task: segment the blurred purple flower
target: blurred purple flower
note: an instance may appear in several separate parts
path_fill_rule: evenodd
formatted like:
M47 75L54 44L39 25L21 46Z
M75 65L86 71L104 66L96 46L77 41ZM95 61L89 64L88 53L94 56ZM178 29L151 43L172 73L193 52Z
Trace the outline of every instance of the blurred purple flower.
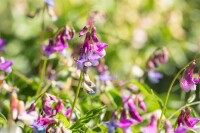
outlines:
M150 80L151 81L154 83L158 83L159 82L159 78L160 80L163 76L162 74L154 70L159 66L159 63L163 64L167 62L168 60L168 56L169 56L166 48L161 48L163 49L156 50L151 57L147 60L146 65L147 73L148 77Z
M56 52L60 52L58 53L62 54L63 50L68 47L68 44L67 43L63 43L60 36L58 36L56 41L55 43L53 39L49 39L49 44L47 46L45 45L42 46L42 48L48 58L51 54L52 54Z
M194 67L195 69L196 64L194 61L185 71L182 78L181 77L180 84L181 88L186 92L190 91L191 90L196 90L196 83L199 83L196 81L195 83L195 81L193 77L194 71Z
M161 78L163 78L163 75L160 73L154 70L149 70L148 72L148 76L150 80L154 83L158 83Z
M1 39L0 37L0 51L5 51L6 50L5 41L6 43L5 39Z
M52 124L55 124L59 121L53 118L51 118L45 117L47 118L40 116L37 121L36 121L30 126L32 127L34 132L38 133L40 131L46 131L47 128L48 130L48 126Z
M158 129L157 128L157 119L155 115L152 115L151 118L149 125L143 128L142 132L145 133L157 133Z
M102 122L102 124L106 126L108 129L108 133L113 133L116 129L118 126L116 120L116 115L114 111L111 119L109 122Z
M12 67L13 62L9 61L5 61L4 57L0 57L0 71L3 71L7 73L11 73L12 71L11 65Z
M165 124L165 129L166 133L174 133L173 129L170 122L168 121L166 121Z
M63 111L64 107L64 105L62 101L63 100L57 100L55 96L48 94L45 95L47 96L43 99L42 106L44 113L45 111L46 116L53 116L60 112L61 111ZM53 106L54 105L56 106Z
M133 124L137 122L131 119L127 119L126 116L126 111L124 108L121 113L121 117L119 123L118 121L118 126L123 129L126 129L128 128Z
M53 8L54 4L53 0L46 0L44 1L48 6L52 6Z
M180 126L182 127L178 127L174 132L175 133L187 133L188 129L188 127L184 126Z
M127 103L125 103L125 107L128 108L129 113L132 119L139 121L137 122L142 122L143 121L135 105L134 100L135 102L135 97L130 97L132 98L128 99Z
M142 98L140 96L138 99L139 106L142 110L146 112L146 106Z

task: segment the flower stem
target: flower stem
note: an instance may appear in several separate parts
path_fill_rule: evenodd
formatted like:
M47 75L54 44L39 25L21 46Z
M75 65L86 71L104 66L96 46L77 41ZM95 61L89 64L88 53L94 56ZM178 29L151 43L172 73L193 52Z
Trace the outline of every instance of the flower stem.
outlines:
M30 85L32 85L32 80L28 78L19 72L15 70L13 70L13 74L25 82Z
M197 60L200 60L200 58L196 58L198 59L194 59L188 63L176 74L171 83L168 90L166 98L164 104L161 115L158 122L158 128L160 128L160 123L161 125L162 118L166 110L167 103L169 98L170 93L175 82L178 77L181 73L183 71L193 62Z
M83 78L84 71L81 71L81 72L78 85L76 93L73 104L72 105L72 109L70 114L69 121L70 121L73 113L76 101L78 97L81 86Z
M45 75L45 73L47 62L47 58L45 58L43 64L41 72L40 77L41 82L40 83L38 89L36 93L36 95L38 95L40 91L43 84L43 80Z

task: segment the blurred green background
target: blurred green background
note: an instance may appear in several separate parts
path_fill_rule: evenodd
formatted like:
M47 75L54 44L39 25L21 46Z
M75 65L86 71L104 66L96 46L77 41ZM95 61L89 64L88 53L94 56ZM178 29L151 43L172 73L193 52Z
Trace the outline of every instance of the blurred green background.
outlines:
M160 93L166 91L172 78L177 71L190 60L199 56L200 44L200 1L198 0L115 0L54 0L55 6L53 7L58 18L56 21L52 21L47 12L45 12L45 24L44 41L41 41L42 31L41 25L42 21L42 14L41 12L33 18L27 17L27 14L33 14L37 8L41 8L44 4L44 0L0 0L0 38L5 38L7 41L7 49L5 53L0 54L6 57L6 59L14 61L14 68L24 74L28 75L29 77L38 74L40 59L40 49L41 45L47 43L47 39L50 29L56 30L60 27L67 24L75 28L77 33L85 26L90 12L97 10L105 16L96 21L97 31L97 35L101 41L110 45L106 48L107 54L105 58L112 75L117 79L124 80L141 77L145 70L145 64L150 55L159 47L165 47L168 49L170 57L170 61L164 65L159 66L159 71L165 74L165 78L162 79L160 83L155 85L151 84L151 87ZM82 43L83 39L78 37L76 33L75 40L68 42L71 48L78 44ZM180 89L179 85L174 87Z

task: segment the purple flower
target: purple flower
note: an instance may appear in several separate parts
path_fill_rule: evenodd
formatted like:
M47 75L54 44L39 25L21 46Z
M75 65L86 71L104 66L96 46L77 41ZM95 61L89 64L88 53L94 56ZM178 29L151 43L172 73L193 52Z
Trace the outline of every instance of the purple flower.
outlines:
M53 8L54 4L53 0L45 0L45 2L48 6L52 6Z
M160 73L154 70L149 70L148 72L148 76L150 80L154 83L158 83L161 78L163 78L163 75Z
M137 122L131 119L127 119L126 116L126 111L124 108L121 113L121 117L119 123L118 121L118 126L123 129L126 129L128 128L133 124Z
M49 39L49 44L47 46L45 45L42 46L42 48L48 58L51 54L52 54L56 52L60 52L61 55L62 53L64 50L64 49L68 47L68 44L63 42L62 43L61 36L58 36L56 41L55 43L53 39Z
M166 133L174 133L173 129L170 122L168 121L166 121L165 124L165 129Z
M6 50L5 41L6 43L5 39L0 39L0 51L5 51Z
M174 133L187 133L188 129L188 127L184 126L180 126L182 127L179 127L176 129Z
M140 96L138 99L139 106L142 110L146 112L146 106L142 98Z
M137 110L135 105L134 104L134 103L129 102L128 105L129 109L129 113L131 117L132 118L138 121L138 122L142 122L143 121L140 115Z
M9 61L5 61L4 57L0 57L0 71L3 71L7 73L11 73L12 71L11 65L12 67L13 62Z
M191 109L187 108L185 109L183 109L180 114L178 118L177 119L178 129L175 131L179 130L177 131L181 130L180 131L184 129L190 129L190 128L195 130L195 126L199 121L200 123L200 119L196 118L192 118L190 117L191 113ZM178 131L177 133L179 133Z
M190 91L191 90L196 90L196 83L193 77L194 71L194 67L195 69L196 64L194 61L185 71L182 78L181 77L180 84L181 88L186 92Z
M158 129L157 128L157 119L155 115L152 115L150 122L148 126L144 127L142 131L144 132L142 133L157 133Z
M118 126L116 120L116 115L114 111L111 119L109 122L102 122L102 124L106 126L108 129L108 133L113 133L116 129Z
M35 132L44 131L46 131L46 128L47 130L49 125L58 123L58 120L57 120L53 118L44 117L40 116L37 121L34 122L31 126Z
M86 34L86 36L84 42L80 51L80 56L78 60L75 60L77 64L78 68L78 69L82 70L85 69L85 72L87 68L91 66L97 66L99 63L98 59L102 58L106 55L106 51L104 50L108 45L104 43L99 43L99 41L96 35L96 26L95 28L92 21L88 21L88 24L83 28L79 34L79 36L82 36Z
M160 80L163 76L162 74L154 70L159 66L159 62L160 63L162 64L167 62L168 60L168 53L166 49L167 48L161 48L163 49L156 50L152 56L150 57L146 63L147 74L149 79L154 83L158 83L159 82L159 78Z
M55 96L48 94L47 93L45 98L44 98L42 103L43 103L42 107L44 112L46 115L47 116L53 116L60 112L61 111L63 111L64 107L64 105L62 101L63 100L57 100Z

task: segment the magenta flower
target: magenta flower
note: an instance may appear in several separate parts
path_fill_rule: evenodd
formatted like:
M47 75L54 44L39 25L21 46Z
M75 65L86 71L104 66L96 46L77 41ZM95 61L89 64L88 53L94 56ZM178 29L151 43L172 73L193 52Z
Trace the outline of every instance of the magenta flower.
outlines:
M6 43L5 39L1 39L0 37L0 51L5 51L6 50L5 41Z
M0 57L0 71L3 71L7 73L11 73L12 71L11 65L12 67L13 62L9 61L5 61L4 57Z
M170 122L168 121L166 121L165 124L165 129L166 133L174 133L173 129Z
M126 111L124 108L121 113L121 117L119 123L118 121L118 126L123 129L125 129L129 128L132 124L136 123L136 121L131 119L127 119L126 116Z
M48 94L47 93L45 98L44 98L42 103L43 103L42 107L44 112L46 115L47 116L55 116L56 114L64 109L64 106L61 100L57 100L55 96Z
M30 126L32 127L34 132L46 132L47 128L48 130L49 125L58 123L58 120L53 118L51 118L45 117L47 118L40 116L37 121L36 121Z
M143 128L142 132L145 133L157 133L158 129L157 128L157 119L155 115L152 115L149 125Z
M181 130L180 131L188 129L189 130L190 128L195 130L195 125L200 122L200 119L196 118L192 118L190 117L191 113L191 109L187 108L183 110L182 110L178 118L177 117L177 121L178 127L176 131L177 131ZM177 133L179 133L178 131Z
M194 67L195 69L196 64L194 61L185 71L182 78L181 77L180 84L181 88L186 92L190 91L191 90L196 90L196 85L198 82L196 79L196 83L193 77L194 71Z

